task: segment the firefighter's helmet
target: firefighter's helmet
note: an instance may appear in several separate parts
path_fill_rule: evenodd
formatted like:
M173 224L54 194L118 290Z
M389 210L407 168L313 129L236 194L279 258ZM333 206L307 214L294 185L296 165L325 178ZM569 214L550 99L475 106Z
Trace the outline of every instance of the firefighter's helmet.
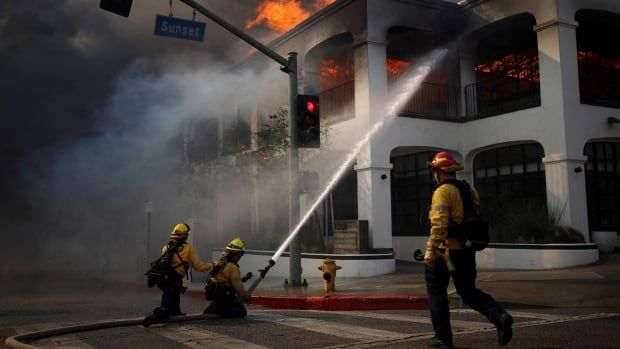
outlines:
M175 225L170 235L170 239L179 239L186 238L189 234L190 228L188 224L184 223L180 223L176 225Z
M441 170L445 172L454 172L461 171L464 169L462 165L457 162L452 155L447 152L443 151L434 155L431 161L429 166L431 170Z
M226 250L229 251L244 252L244 245L245 245L244 241L237 237L238 238L233 239L226 247Z

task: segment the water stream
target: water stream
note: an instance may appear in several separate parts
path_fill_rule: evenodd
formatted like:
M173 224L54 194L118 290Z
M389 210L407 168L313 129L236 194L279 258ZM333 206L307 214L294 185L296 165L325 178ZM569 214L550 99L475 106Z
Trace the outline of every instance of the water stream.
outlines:
M404 105L419 88L427 76L432 70L435 65L446 55L447 49L436 49L422 59L413 69L394 86L386 104L382 117L373 124L364 136L353 148L347 155L342 163L331 177L312 205L307 210L272 257L272 261L276 262L287 247L313 212L335 186L356 158L361 150L379 130L401 110Z

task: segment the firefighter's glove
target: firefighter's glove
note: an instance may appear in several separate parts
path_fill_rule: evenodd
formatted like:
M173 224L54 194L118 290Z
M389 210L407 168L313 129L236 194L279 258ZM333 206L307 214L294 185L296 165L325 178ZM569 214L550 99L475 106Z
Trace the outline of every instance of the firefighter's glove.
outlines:
M441 259L442 259L442 255L433 247L429 246L426 249L424 257L425 264L431 266L435 264Z
M248 272L245 276L241 278L242 282L245 282L249 280L253 277L253 274L250 272Z
M240 296L239 295L239 300L242 302L246 303L250 300L251 296L249 293L246 293L244 294Z

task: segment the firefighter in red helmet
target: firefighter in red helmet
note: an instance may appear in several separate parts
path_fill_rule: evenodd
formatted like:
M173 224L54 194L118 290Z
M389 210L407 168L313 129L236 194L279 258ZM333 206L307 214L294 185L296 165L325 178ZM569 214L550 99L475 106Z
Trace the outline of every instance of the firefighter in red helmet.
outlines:
M475 250L465 247L460 241L459 237L450 235L451 227L462 223L464 215L464 203L459 186L465 186L461 189L465 193L470 192L470 198L476 211L478 210L479 198L477 191L465 182L456 180L456 172L463 170L463 166L455 160L450 153L443 151L435 154L429 165L436 187L433 193L429 217L431 227L424 258L425 264L425 277L429 299L429 307L435 336L427 345L431 348L453 348L447 292L447 287L451 276L457 291L461 298L468 306L486 316L488 320L496 325L499 345L504 346L509 342L512 336L512 317L489 295L478 289L475 284L476 277Z

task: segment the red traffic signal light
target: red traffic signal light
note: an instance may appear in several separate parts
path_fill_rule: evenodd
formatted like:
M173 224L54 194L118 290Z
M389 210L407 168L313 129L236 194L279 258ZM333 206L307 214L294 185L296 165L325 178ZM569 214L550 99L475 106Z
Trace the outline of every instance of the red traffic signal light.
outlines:
M309 100L306 103L306 108L309 113L313 113L317 107L316 106L314 102L315 101Z
M320 148L320 110L319 97L315 95L297 95L297 133L296 137L297 143L297 147L302 148Z

